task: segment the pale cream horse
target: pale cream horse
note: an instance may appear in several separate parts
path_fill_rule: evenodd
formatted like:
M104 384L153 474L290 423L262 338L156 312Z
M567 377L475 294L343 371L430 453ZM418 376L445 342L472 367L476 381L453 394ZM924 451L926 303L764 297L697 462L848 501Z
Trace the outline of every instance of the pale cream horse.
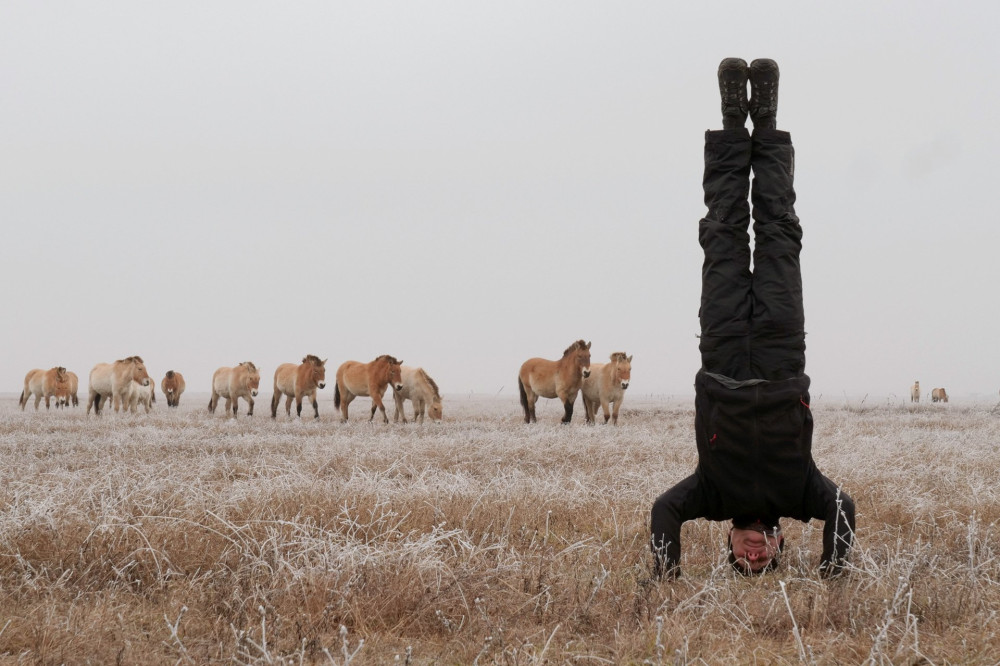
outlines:
M385 423L389 423L382 397L391 383L394 391L402 390L401 369L402 362L389 355L381 355L371 362L345 361L337 370L334 400L335 406L341 409L342 422L348 421L348 406L357 396L367 396L373 399L369 421L373 420L376 410L380 410Z
M423 423L425 412L429 414L430 418L438 421L442 419L442 400L438 387L432 378L421 368L414 368L402 365L400 371L402 388L394 391L394 400L396 408L394 416L394 422L402 418L403 423L407 423L404 407L404 401L409 400L413 403L414 413L413 421Z
M34 407L37 412L41 399L44 397L47 410L49 409L51 398L56 397L57 407L63 401L64 397L68 400L69 390L65 367L58 366L48 370L32 369L26 375L24 381L24 387L19 400L19 405L23 411L31 395L35 395Z
M911 389L911 402L919 403L920 399L920 390L919 381L915 381Z
M575 342L565 350L561 359L557 361L553 361L540 358L532 358L524 362L520 369L518 380L520 399L524 412L525 423L536 422L535 405L538 397L558 398L563 405L565 412L562 423L570 423L573 411L573 405L584 379L590 375L590 342L585 342L581 339Z
M226 399L225 407L227 414L231 410L235 418L238 411L238 400L242 397L248 404L247 416L253 416L254 398L258 394L260 379L259 371L252 362L246 361L234 367L221 367L216 370L212 379L212 393L208 407L209 413L214 413L220 397Z
M87 410L88 415L93 406L95 414L99 414L110 397L113 401L113 405L116 412L120 409L129 407L131 383L136 383L147 387L152 381L149 376L143 361L139 356L132 356L125 359L121 359L111 364L105 363L99 363L91 370L89 378L89 392Z
M137 405L143 405L147 414L151 411L152 405L155 401L155 382L151 381L148 385L144 385L133 383L129 385L128 400L128 408L131 413L137 413Z
M186 388L186 384L182 374L173 370L169 370L161 381L161 389L167 400L168 407L178 407L179 403L179 398Z
M610 363L596 364L591 365L591 375L583 381L581 394L588 423L595 423L598 404L602 407L605 423L610 419L612 424L616 425L619 412L626 390L629 386L632 356L628 356L623 352L616 352L610 355ZM609 403L614 403L613 412L609 412Z
M306 355L300 364L287 363L279 365L274 374L274 386L271 406L272 418L276 418L278 408L282 395L286 396L286 413L289 417L291 404L294 397L297 407L297 416L301 416L303 397L310 397L314 412L314 418L319 418L317 394L317 389L325 389L325 364L328 359L320 360L316 355Z
M944 388L933 388L931 394L932 402L941 402L948 403L948 396Z
M66 370L67 385L68 383L67 389L68 393L67 400L63 402L62 406L67 406L71 403L74 407L78 406L78 395L79 379L75 372Z

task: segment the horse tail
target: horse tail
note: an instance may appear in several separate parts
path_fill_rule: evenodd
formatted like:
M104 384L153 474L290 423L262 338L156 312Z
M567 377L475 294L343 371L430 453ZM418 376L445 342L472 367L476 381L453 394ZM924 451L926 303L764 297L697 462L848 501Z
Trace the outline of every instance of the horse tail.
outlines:
M528 410L528 402L526 392L522 381L519 376L518 380L518 384L520 397L520 402L522 406L525 410Z
M339 408L341 403L341 395L339 385L339 381L335 386L334 402L335 408Z

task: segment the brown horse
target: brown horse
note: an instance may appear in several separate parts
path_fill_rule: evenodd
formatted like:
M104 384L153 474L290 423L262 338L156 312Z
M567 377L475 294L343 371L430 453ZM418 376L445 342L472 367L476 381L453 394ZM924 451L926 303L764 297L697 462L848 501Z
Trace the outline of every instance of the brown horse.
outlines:
M143 361L139 356L132 356L127 358L118 360L111 364L99 363L92 369L89 378L89 393L87 409L88 415L93 406L95 414L99 414L109 398L113 399L114 408L117 413L123 406L128 409L130 400L130 387L133 382L147 387L152 381L149 376Z
M367 364L355 361L346 361L337 369L334 402L336 407L340 407L342 416L341 422L348 421L348 405L357 396L370 396L372 400L370 420L372 420L377 409L381 411L385 423L389 423L382 398L387 387L391 384L394 391L402 391L401 368L402 362L389 355L382 355Z
M182 374L173 370L169 370L161 381L161 389L167 400L168 407L179 407L179 399L186 387L185 381Z
M595 423L598 403L603 411L605 423L610 419L615 426L624 396L625 390L629 387L632 356L628 356L623 352L616 352L610 355L611 362L604 364L592 364L591 369L591 375L582 382L581 394L588 423ZM609 403L614 403L613 413L609 413Z
M252 362L246 361L235 367L221 367L216 370L212 379L212 393L208 407L210 413L214 413L220 397L226 399L226 412L231 411L235 418L238 411L238 398L243 397L248 404L247 416L252 416L254 407L254 397L258 394L260 379L259 371Z
M56 403L58 407L64 400L68 400L69 392L69 386L66 375L66 369L60 366L51 368L50 370L34 369L27 373L24 380L24 388L20 397L19 404L23 411L31 395L35 395L34 408L38 410L41 399L45 399L46 408L50 409L50 401L52 397L56 397Z
M317 389L325 388L325 364L328 359L320 360L316 355L306 355L299 366L289 362L279 365L274 374L274 387L271 405L272 418L276 418L277 411L282 395L286 395L286 414L290 417L290 408L293 396L296 402L297 415L301 416L303 397L310 397L314 410L315 418L319 418L317 395Z
M521 404L524 410L525 423L536 422L535 405L538 397L557 398L562 402L565 412L562 423L569 423L572 416L574 403L583 381L590 373L590 342L585 342L581 339L575 342L566 349L558 362L539 358L531 358L523 363L520 370L518 380Z
M393 421L397 421L402 417L403 423L407 423L404 408L404 401L408 399L412 401L414 410L414 420L423 423L425 412L429 413L431 420L442 420L442 401L438 387L432 378L421 368L413 368L401 365L401 377L402 389L393 391L396 408Z

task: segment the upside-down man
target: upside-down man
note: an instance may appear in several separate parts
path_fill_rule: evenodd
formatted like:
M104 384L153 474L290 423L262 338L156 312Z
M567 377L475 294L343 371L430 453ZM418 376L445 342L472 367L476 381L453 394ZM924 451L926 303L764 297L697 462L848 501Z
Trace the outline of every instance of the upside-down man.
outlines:
M695 428L699 460L694 473L657 498L650 514L655 576L679 576L681 524L691 519L733 520L729 536L730 561L739 573L756 574L775 568L784 543L779 521L782 516L807 521L814 518L825 520L820 571L824 577L841 572L855 531L855 508L852 499L819 471L811 455L813 421L809 406L809 378L805 373L804 315L799 257L802 233L794 208L794 153L789 133L775 129L779 70L774 60L756 60L749 66L739 58L726 58L717 70L722 100L723 130L706 131L704 195L708 211L699 226L699 240L704 252L700 317L702 366L695 379ZM755 241L752 270L748 229L751 217L748 193L752 199ZM744 127L748 112L755 126L752 136Z

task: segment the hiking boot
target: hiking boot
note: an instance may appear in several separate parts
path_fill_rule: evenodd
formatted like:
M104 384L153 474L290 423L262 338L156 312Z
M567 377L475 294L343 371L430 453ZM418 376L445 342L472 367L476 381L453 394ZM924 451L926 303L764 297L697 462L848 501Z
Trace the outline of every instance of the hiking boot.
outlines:
M726 58L721 61L718 70L718 76L721 99L721 105L724 129L738 129L744 127L748 112L748 103L746 86L749 74L747 64L742 58Z
M755 128L761 128L776 129L776 117L778 98L779 69L777 63L770 59L756 59L751 64L749 70L749 76L751 88L751 95L749 103L749 113Z

